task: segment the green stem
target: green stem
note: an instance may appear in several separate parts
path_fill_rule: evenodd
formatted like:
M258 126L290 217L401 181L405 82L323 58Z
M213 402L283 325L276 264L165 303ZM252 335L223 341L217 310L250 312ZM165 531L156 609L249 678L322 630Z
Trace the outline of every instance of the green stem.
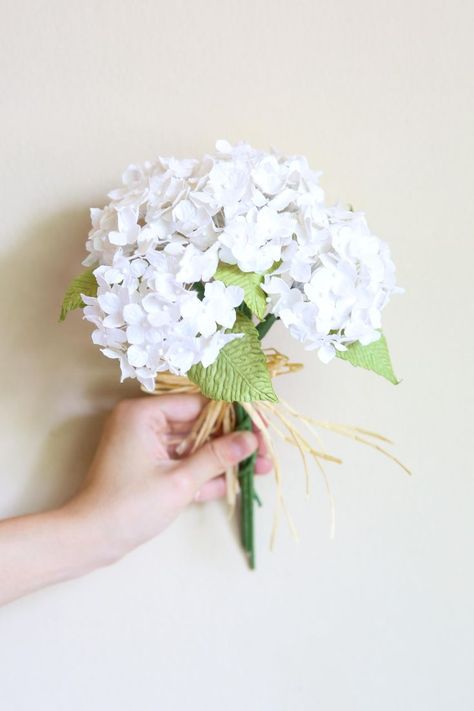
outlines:
M254 515L254 475L255 469L256 453L255 452L239 464L240 502L240 528L242 545L247 556L250 569L255 569ZM236 430L241 431L252 431L252 421L246 410L238 403L234 404L236 419Z
M256 457L256 452L239 464L240 502L240 532L242 545L246 554L250 569L255 569L254 513L254 505L256 501L261 507L261 503L254 487L254 480ZM236 418L236 431L252 431L253 427L252 419L242 405L236 402L234 406ZM256 327L261 341L277 319L273 314L268 314Z
M262 340L276 321L278 317L273 314L267 314L264 320L261 321L256 327L260 340Z

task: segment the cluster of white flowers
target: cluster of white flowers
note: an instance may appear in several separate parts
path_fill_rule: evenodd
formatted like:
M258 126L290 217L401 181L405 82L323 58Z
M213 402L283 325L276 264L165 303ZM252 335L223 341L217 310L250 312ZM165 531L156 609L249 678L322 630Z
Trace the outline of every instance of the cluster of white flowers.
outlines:
M137 377L150 391L157 373L164 370L183 375L197 362L205 367L214 362L223 346L239 335L224 332L232 327L244 295L242 289L213 280L219 261L239 266L241 271L266 274L263 287L268 295L269 311L279 317L290 333L308 348L315 348L325 363L352 342L369 343L379 338L381 311L395 290L395 270L386 244L370 233L363 215L338 207L326 207L318 173L311 170L305 158L258 151L243 143L233 146L222 140L216 143L216 156L205 155L201 161L166 158L127 168L122 178L123 186L109 193L110 203L103 209L91 209L92 228L87 243L87 266L98 265L94 272L99 285L97 297L85 297L84 317L97 326L92 337L106 356L119 359L123 377ZM201 294L194 286L203 283Z

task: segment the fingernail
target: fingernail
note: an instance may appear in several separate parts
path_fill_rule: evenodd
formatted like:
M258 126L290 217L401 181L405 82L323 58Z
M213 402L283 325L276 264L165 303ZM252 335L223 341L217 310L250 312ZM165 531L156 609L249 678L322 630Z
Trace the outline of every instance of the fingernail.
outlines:
M257 448L258 444L257 439L253 433L249 432L238 432L233 434L230 444L234 455L240 460L251 454Z

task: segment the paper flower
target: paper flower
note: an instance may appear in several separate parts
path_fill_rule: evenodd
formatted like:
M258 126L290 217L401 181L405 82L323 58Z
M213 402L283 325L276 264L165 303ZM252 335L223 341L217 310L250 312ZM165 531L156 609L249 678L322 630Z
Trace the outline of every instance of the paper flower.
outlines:
M92 225L86 245L89 254L83 263L88 269L70 285L64 301L61 317L73 308L84 306L84 318L94 324L92 339L106 356L119 361L122 378L137 378L145 389L154 391L160 372L187 377L210 399L232 403L276 401L260 339L276 319L307 349L315 349L324 364L337 356L396 381L381 328L381 314L393 294L402 291L396 286L395 271L388 246L370 231L364 215L340 205L327 206L319 183L320 173L312 170L304 157L262 152L244 143L233 146L222 139L216 143L216 153L197 160L165 158L128 167L122 177L122 186L108 193L110 201L103 209L91 209Z

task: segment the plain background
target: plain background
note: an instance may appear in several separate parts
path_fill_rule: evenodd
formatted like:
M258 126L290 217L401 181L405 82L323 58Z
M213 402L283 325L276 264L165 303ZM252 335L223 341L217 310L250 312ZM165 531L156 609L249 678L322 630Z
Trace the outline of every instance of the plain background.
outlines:
M336 538L330 541L328 500L319 474L314 471L313 496L307 501L300 461L290 448L280 447L287 501L301 535L297 545L282 525L274 553L267 550L275 497L272 479L258 483L264 506L258 513L258 570L248 573L221 503L190 509L169 531L112 568L18 601L0 611L0 704L5 711L221 711L314 711L469 711L474 708L473 653L473 315L473 6L470 0L390 2L382 0L216 2L4 0L0 4L2 77L0 127L2 188L0 282L2 381L0 516L40 510L64 501L75 489L90 460L105 412L122 396L138 393L134 383L120 387L116 364L105 359L90 342L90 328L76 313L62 326L56 320L65 284L80 268L90 206L101 206L127 164L163 154L202 155L221 137L307 155L313 167L324 170L323 184L331 201L340 198L366 211L373 230L390 243L405 296L395 298L385 312L385 329L401 384L397 387L339 361L325 367L278 329L269 341L305 364L305 372L280 379L277 390L300 410L321 419L353 423L385 432L397 442L396 452L415 472L411 479L387 459L355 443L328 436L325 443L345 464L327 468L337 507Z

